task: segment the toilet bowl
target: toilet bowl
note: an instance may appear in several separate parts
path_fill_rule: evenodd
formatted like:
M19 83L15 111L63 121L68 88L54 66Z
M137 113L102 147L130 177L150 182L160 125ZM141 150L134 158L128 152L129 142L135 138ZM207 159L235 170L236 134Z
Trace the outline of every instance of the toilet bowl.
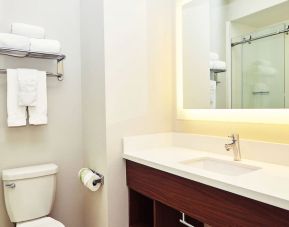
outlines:
M44 218L42 218L30 221L19 223L16 224L16 227L64 227L64 225L58 221L53 219L54 218L46 217Z
M27 167L3 170L2 172L2 176L6 209L11 222L15 223L17 227L66 227L61 223L48 216L51 211L55 197L56 185L56 176L58 169L57 165L53 164L48 164L44 165L32 166Z

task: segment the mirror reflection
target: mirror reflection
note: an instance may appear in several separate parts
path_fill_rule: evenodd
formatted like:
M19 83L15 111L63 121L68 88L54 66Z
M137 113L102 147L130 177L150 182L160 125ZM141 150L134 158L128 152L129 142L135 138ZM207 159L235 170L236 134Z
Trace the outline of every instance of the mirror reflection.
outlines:
M182 1L180 30L181 40L177 47L181 49L182 54L181 69L182 84L183 104L184 109L277 109L289 107L289 1L274 0L270 1L250 0L192 0L190 1Z

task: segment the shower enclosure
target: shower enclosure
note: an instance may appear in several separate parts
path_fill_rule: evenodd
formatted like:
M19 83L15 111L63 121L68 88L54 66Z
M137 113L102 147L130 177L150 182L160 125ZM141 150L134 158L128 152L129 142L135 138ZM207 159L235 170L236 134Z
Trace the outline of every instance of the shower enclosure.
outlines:
M265 109L288 108L289 106L289 85L285 84L289 79L287 74L289 65L289 38L288 33L289 29L287 24L282 24L253 33L232 39L232 91L231 104L234 109L238 108L247 109Z

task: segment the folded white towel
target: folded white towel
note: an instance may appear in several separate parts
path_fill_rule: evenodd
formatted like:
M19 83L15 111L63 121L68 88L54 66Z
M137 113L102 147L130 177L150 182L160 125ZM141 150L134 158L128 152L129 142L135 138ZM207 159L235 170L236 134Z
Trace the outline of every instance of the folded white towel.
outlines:
M32 69L19 69L17 70L18 74L18 105L21 106L36 106L38 86L38 82L39 78L37 72L39 71Z
M29 124L34 125L40 125L47 124L47 95L46 76L46 72L41 71L37 71L36 73L38 77L38 78L37 99L35 107L28 107L29 111Z
M7 102L8 126L10 127L25 126L27 117L26 107L18 105L18 74L17 70L12 69L8 69L7 72Z
M210 69L221 70L226 70L226 63L222 61L210 61Z
M61 45L59 41L55 40L43 39L36 39L32 38L31 40L30 38L30 51L33 52L49 53L56 54L60 53L61 49Z
M253 87L253 93L260 94L269 94L270 92L270 87L265 83L256 83Z
M29 51L30 46L30 42L29 38L26 37L13 34L4 33L0 33L0 48L6 48L20 50L25 51ZM17 53L16 56L24 56L27 54L25 53Z
M45 38L45 29L41 27L27 24L21 23L12 23L11 26L11 33L19 35L26 36L32 38L36 38L41 39Z
M210 59L211 61L215 61L219 60L219 55L217 53L211 52L210 53Z
M277 74L278 73L277 69L272 66L260 65L258 65L257 68L257 74L261 76L273 76Z
M216 95L217 95L216 93L217 89L216 91L217 87L217 82L212 80L210 80L210 108L212 109L216 109L216 97L217 99Z

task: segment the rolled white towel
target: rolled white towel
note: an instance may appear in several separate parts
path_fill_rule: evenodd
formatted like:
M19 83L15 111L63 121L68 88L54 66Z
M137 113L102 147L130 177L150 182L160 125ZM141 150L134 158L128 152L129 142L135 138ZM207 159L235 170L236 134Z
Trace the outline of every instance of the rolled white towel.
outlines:
M211 52L210 53L210 59L211 61L215 61L219 60L219 55L217 53Z
M5 33L0 33L0 48L6 48L18 50L25 51L29 51L30 46L30 42L28 38L23 36L13 34ZM14 55L19 56L24 56L27 54L25 53L20 53L20 52Z
M226 63L222 61L210 61L210 69L219 70L226 70Z
M26 36L30 38L36 38L41 39L45 38L45 29L41 27L27 24L21 23L12 23L11 26L11 33L19 35Z
M257 68L258 75L265 76L273 76L277 74L277 70L274 67L270 66L258 65Z
M253 87L253 92L258 94L259 93L268 93L269 95L270 91L270 87L265 83L256 83Z
M54 54L59 54L61 50L61 46L60 42L56 40L44 39L36 39L32 38L31 40L30 38L30 51L33 52L49 53Z

